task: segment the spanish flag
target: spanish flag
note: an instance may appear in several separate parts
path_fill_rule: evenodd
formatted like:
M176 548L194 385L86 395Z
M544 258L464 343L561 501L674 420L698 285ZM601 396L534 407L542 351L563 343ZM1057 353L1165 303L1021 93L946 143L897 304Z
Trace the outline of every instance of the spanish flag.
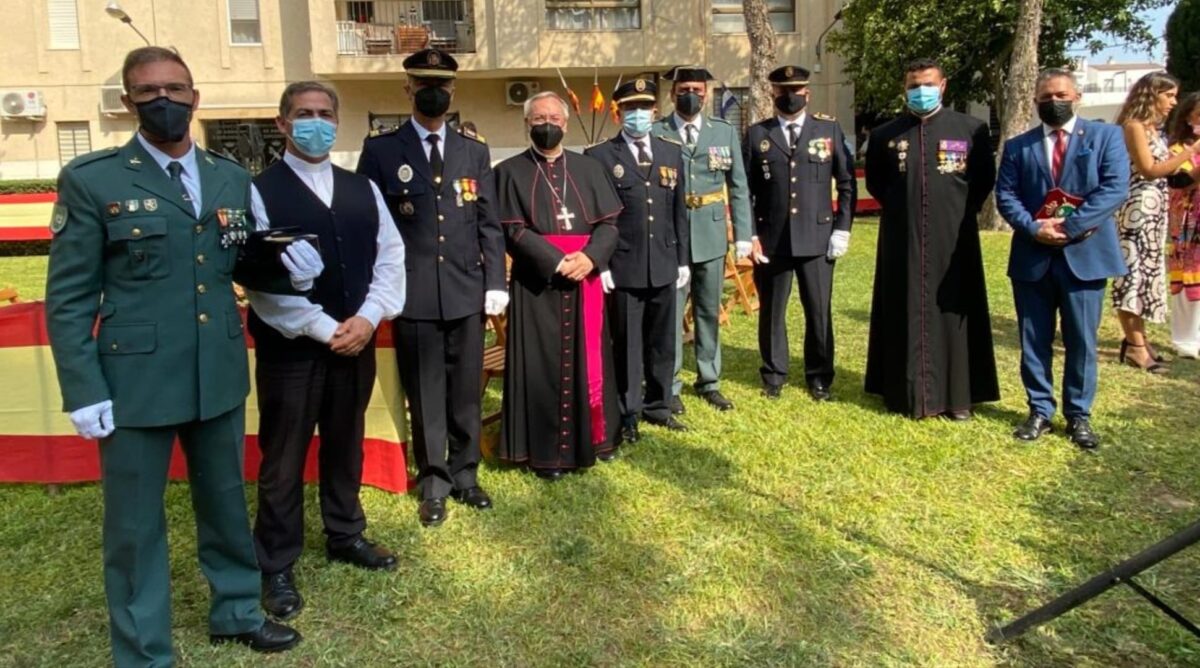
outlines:
M592 95L592 109L593 113L602 113L605 106L605 99L598 83L594 83Z

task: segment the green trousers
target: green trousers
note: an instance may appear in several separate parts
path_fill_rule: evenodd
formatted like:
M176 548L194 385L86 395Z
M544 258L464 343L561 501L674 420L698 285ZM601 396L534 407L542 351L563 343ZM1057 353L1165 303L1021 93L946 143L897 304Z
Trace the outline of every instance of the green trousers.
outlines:
M104 505L103 538L104 575L114 661L118 668L171 666L174 662L171 639L171 592L164 496L173 441L178 436L187 459L193 508L195 515L200 566L210 585L209 631L216 634L233 634L254 631L265 622L259 606L260 578L244 495L243 466L244 405L216 418L161 428L119 428L100 444Z
M689 290L692 295L694 344L697 368L697 377L694 387L698 393L718 390L721 365L719 338L719 318L724 285L725 255L708 261L691 265L691 279L688 285L679 291L676 302L676 346L674 370L673 392L677 397L683 387L679 376L683 365L683 324Z

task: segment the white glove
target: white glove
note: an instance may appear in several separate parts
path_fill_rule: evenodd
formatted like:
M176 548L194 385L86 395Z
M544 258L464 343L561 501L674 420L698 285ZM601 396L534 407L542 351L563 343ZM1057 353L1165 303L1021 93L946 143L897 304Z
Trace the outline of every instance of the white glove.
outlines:
M678 277L675 285L676 289L683 289L690 282L690 267L686 266L680 266L678 269Z
M615 289L615 284L612 277L611 271L605 271L600 274L600 278L603 291L606 295L610 293Z
M290 244L281 256L281 261L288 270L293 288L299 291L306 291L312 289L314 279L322 273L324 265L319 253L307 240L300 240Z
M484 310L487 315L492 316L497 316L503 313L509 302L509 296L506 291L496 290L488 290L485 294Z
M761 252L752 252L752 262L756 264L768 264L769 260L765 254ZM751 244L752 250L754 242L758 241L758 237L754 236L752 240Z
M735 254L737 260L741 260L750 256L752 249L752 243L749 241L737 241L735 244Z
M115 428L113 417L111 399L99 403L72 411L69 417L78 434L85 439L102 439L112 434Z
M827 259L831 260L835 260L843 256L848 250L850 235L849 231L836 230L831 233L827 254Z

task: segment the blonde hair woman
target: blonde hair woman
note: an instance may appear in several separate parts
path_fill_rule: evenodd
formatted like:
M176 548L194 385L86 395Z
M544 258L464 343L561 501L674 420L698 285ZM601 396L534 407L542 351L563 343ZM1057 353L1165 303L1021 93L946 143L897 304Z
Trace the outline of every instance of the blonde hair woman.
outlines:
M1166 242L1168 197L1166 178L1200 150L1200 144L1190 144L1177 155L1171 156L1162 133L1162 125L1176 103L1179 81L1165 72L1154 72L1144 76L1134 84L1117 118L1117 123L1122 126L1132 165L1132 173L1129 197L1117 214L1121 246L1129 274L1114 280L1112 294L1113 304L1124 333L1120 356L1121 361L1152 373L1164 373L1168 370L1158 362L1163 361L1148 341L1145 334L1145 321L1160 323L1166 321L1167 301L1167 284L1164 247Z

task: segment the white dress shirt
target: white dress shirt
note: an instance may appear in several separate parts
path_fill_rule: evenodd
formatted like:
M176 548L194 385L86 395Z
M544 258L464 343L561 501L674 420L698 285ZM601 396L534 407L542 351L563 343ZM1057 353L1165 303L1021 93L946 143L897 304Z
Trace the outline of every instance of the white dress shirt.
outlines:
M776 118L782 128L785 140L791 143L791 131L790 126L795 125L796 134L797 140L802 130L807 115L807 111L803 111L793 120L789 120L782 116L777 114Z
M628 144L629 151L634 158L635 162L638 162L638 150L635 144L641 142L644 147L644 153L653 161L653 155L651 146L650 135L648 134L640 138L633 137L622 129L622 136Z
M694 119L690 121L686 120L676 112L674 113L675 123L679 128L679 134L681 139L688 144L688 132L686 128L689 126L695 128L695 141L698 143L702 127L703 113L698 113Z
M432 145L427 141L427 137L432 134L438 135L439 139L439 148L444 160L445 154L445 143L447 132L447 126L444 121L437 132L431 132L413 119L409 119L417 133L419 138L427 160L430 158Z
M377 327L381 320L394 318L402 312L406 297L405 248L401 237L380 192L374 182L370 182L378 213L377 254L367 295L357 314ZM270 294L247 290L247 295L257 315L267 324L287 338L307 336L323 343L330 342L339 324L320 307L305 296ZM296 157L290 152L285 152L283 161L328 208L332 204L334 183L332 165L328 158L317 164L309 163ZM266 230L271 226L264 202L256 186L252 186L252 209L258 230Z
M1053 171L1054 154L1054 150L1056 142L1056 130L1043 123L1042 127L1044 135L1044 143L1047 159L1047 164ZM1072 135L1077 121L1078 116L1073 116L1060 128L1066 132L1065 138L1069 144Z
M179 162L182 167L181 178L184 187L191 199L191 203L197 218L200 216L202 209L200 176L197 163L197 149L194 143L187 153L179 158L173 158L160 150L143 137L142 132L137 132L136 137L140 144L169 177L167 170L168 163Z

